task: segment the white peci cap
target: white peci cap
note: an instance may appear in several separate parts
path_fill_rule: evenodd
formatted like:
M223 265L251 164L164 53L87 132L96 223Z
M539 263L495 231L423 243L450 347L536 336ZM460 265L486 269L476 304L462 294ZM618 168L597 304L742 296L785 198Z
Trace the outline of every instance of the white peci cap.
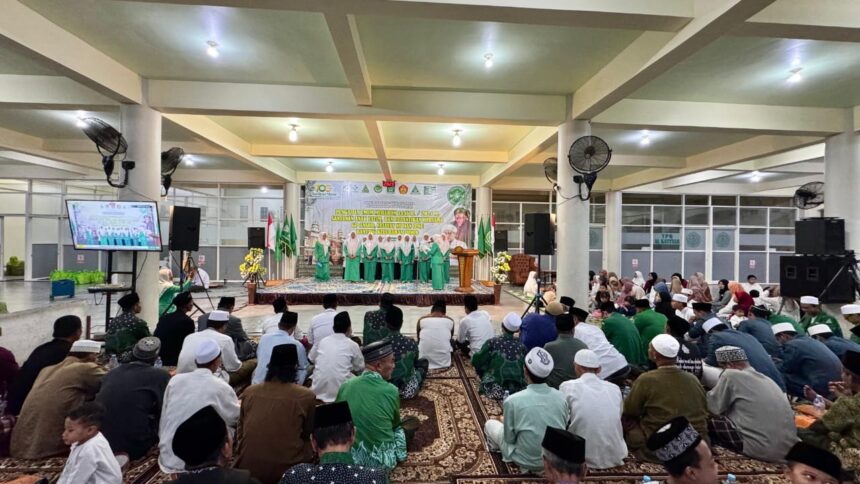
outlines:
M724 321L716 317L713 317L704 322L702 327L707 334L715 327L721 324L726 324Z
M844 315L860 314L860 305L856 304L850 304L846 305L841 306L841 313Z
M775 335L786 332L792 332L796 333L795 327L790 323L777 323L772 326L772 330Z
M802 296L800 299L800 303L803 304L817 305L819 304L819 300L817 297L813 296Z
M680 294L676 294L672 296L672 301L681 303L685 304L688 302L688 298L686 295Z
M519 315L513 312L509 312L503 319L502 326L509 331L513 332L517 332L521 328L522 321Z
M594 351L587 349L583 349L576 352L574 359L574 363L585 368L595 369L601 367L598 355Z
M215 340L206 338L200 341L197 346L195 352L195 360L197 364L208 364L214 361L221 353L221 349Z
M656 352L665 357L670 358L676 358L680 348L680 343L673 336L666 334L661 334L654 337L650 343Z
M824 324L818 324L809 327L807 331L810 336L813 336L821 334L832 334L832 329L828 325Z
M529 351L525 358L525 364L530 373L539 378L546 378L553 371L554 364L552 356L545 350L539 347L536 347Z
M99 353L101 349L102 343L92 340L82 339L74 342L71 347L69 351L75 353Z

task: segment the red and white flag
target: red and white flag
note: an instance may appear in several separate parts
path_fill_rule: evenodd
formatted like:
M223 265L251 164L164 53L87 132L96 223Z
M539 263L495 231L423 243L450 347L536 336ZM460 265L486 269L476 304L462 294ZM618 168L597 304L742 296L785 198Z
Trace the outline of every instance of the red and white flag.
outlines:
M276 245L276 235L274 227L274 220L271 212L269 212L268 215L266 230L267 237L266 240L266 248L270 250L274 250Z

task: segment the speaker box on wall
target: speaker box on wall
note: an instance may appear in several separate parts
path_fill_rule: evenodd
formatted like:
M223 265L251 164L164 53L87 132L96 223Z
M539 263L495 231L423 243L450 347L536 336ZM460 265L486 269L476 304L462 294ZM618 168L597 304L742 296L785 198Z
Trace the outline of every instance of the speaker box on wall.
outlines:
M525 215L524 232L524 253L532 255L552 255L554 243L554 231L549 213L532 213Z
M782 296L795 297L800 297L808 295L818 296L827 286L835 276L836 278L827 293L821 298L821 302L832 303L853 302L855 297L855 289L853 280L847 270L839 271L847 263L847 256L816 256L796 255L780 257L780 292Z
M172 206L169 228L170 232L169 237L169 250L192 251L197 251L199 248L199 236L201 209L198 207L190 207Z
M248 249L254 248L265 249L265 228L259 227L248 227Z
M494 230L494 252L504 251L508 251L508 230Z
M795 222L795 252L799 254L818 255L836 255L845 253L845 227L843 219L835 218L810 218Z

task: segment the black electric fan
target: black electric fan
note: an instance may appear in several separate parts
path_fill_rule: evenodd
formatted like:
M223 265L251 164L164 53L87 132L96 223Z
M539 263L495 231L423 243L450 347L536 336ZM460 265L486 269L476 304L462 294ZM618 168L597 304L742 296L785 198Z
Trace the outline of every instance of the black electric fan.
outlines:
M557 186L558 174L558 161L556 157L551 157L544 160L543 165L544 173L549 182L552 183L553 187Z
M102 157L103 168L105 173L108 184L113 187L120 188L126 187L128 183L129 171L135 167L135 161L125 160L124 158L128 148L128 144L120 132L107 123L97 118L89 117L82 120L85 125L82 130L96 145L98 150ZM121 164L124 174L122 182L118 183L114 183L111 178L114 170L114 158L118 156L122 157Z
M611 158L612 151L604 140L596 136L582 136L574 141L569 149L568 160L570 165L579 175L574 175L574 181L578 186L578 192L577 197L584 201L590 198L592 188L597 179L597 174L607 166ZM583 183L587 187L583 195Z
M824 182L809 182L798 188L794 194L793 199L793 204L798 208L806 210L816 208L824 203Z
M173 147L168 150L161 153L161 165L162 185L164 189L162 196L166 196L172 184L172 176L178 167L186 153L179 147Z

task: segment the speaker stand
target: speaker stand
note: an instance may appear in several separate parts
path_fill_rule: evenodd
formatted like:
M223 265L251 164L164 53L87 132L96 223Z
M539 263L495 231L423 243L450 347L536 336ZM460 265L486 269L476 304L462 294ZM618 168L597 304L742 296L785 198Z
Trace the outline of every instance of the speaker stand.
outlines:
M837 272L818 296L818 299L823 301L827 293L843 272L847 270L854 284L855 301L857 298L857 294L860 293L860 270L854 251L847 251L845 258L845 262L841 268Z
M191 256L191 251L187 251L188 255L186 257L186 251L182 250L180 253L180 260L177 266L180 268L179 283L180 288L182 287L186 278L185 267L186 263L193 267L196 271L197 267ZM215 306L212 302L208 289L204 286L203 288L207 298L210 303L210 307L215 308ZM195 308L202 314L207 314L197 303L192 296L192 301ZM172 305L171 303L160 316L164 316ZM177 263L175 255L170 251L170 255L174 262Z
M522 314L520 319L524 318L531 308L534 307L534 312L540 315L540 308L542 304L545 305L545 301L543 298L541 286L542 286L542 281L540 276L541 272L541 254L538 254L537 275L536 279L537 285L537 291L529 304Z

